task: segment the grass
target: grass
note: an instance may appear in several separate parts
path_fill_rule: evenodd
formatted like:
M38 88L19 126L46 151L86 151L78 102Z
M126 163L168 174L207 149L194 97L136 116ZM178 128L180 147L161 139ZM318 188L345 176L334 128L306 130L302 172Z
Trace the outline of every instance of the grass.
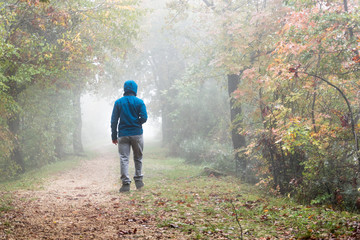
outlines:
M13 208L11 204L11 195L8 193L3 192L5 193L0 193L0 213L3 212L5 212L11 210Z
M64 159L64 160L49 164L38 169L34 169L27 172L19 176L15 179L3 182L0 183L0 189L7 191L11 191L23 189L32 190L40 188L49 176L56 174L60 172L65 171L72 168L76 166L86 157L75 156L71 156Z
M275 196L265 192L255 186L244 184L234 177L224 177L220 178L203 176L203 166L192 166L185 163L183 159L168 157L165 150L149 144L145 147L144 158L144 176L145 187L143 191L132 191L128 194L122 194L122 202L130 204L135 211L134 215L141 219L151 219L162 232L170 231L177 233L181 236L185 236L189 239L241 239L273 239L277 238L290 239L356 239L356 231L360 232L360 215L353 213L336 211L327 207L319 207L300 205L286 197ZM47 177L75 166L82 158L77 158L47 166L37 171L27 173L18 180L0 185L0 187L6 186L9 191L21 188L32 189L42 184ZM0 197L0 210L5 211L9 209L11 196L3 193Z
M241 228L244 239L273 238L315 239L324 238L322 239L334 238L345 239L353 236L360 225L360 216L354 213L334 211L330 208L299 205L288 198L271 195L252 185L242 184L238 179L231 177L218 178L202 176L202 166L188 166L182 159L167 157L164 150L152 148L146 151L144 160L145 176L144 180L146 185L144 191L139 192L135 191L125 197L138 206L138 215L142 218L153 218L160 228L171 231L177 231L181 234L186 234L191 239L236 239L241 238ZM241 226L235 221L237 216Z

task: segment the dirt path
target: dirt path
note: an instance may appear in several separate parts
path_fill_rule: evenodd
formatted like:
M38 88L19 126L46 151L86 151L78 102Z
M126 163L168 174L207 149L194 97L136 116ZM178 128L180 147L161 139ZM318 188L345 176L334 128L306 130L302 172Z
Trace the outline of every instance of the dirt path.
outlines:
M67 172L61 173L54 177L44 186L44 190L34 191L15 191L15 200L16 206L14 210L6 213L4 217L5 224L0 224L0 239L180 239L164 232L156 227L156 223L152 217L144 218L138 217L142 207L139 203L134 202L131 197L132 194L142 194L134 190L131 194L119 194L118 171L119 164L116 153L104 153L92 160L83 161L80 166Z

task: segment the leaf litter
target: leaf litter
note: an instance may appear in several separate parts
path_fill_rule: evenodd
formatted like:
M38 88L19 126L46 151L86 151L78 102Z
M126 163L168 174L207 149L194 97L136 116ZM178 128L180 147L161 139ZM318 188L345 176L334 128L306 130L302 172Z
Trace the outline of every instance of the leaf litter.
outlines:
M0 217L0 239L120 239L162 239L166 238L181 239L187 239L177 233L170 233L166 230L160 229L152 216L139 216L139 205L127 195L118 194L118 174L114 169L118 168L117 156L108 155L91 160L84 161L81 166L70 171L62 173L52 179L44 186L44 190L18 190L13 192L12 203L14 207L2 213Z

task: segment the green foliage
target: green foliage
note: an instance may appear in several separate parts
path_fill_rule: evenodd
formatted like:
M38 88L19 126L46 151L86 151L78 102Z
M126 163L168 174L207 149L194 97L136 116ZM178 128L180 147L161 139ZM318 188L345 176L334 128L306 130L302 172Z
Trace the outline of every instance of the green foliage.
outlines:
M196 137L193 139L186 139L181 143L179 147L180 151L180 156L186 159L187 163L214 165L221 169L219 170L224 170L229 172L233 172L233 166L234 166L232 149L230 148L228 144L222 144L218 142L209 140L200 137Z
M227 103L225 92L211 80L202 84L191 81L184 80L182 81L176 81L171 90L173 94L168 100L170 108L168 114L170 118L174 135L170 144L172 148L172 152L184 157L189 162L196 163L200 163L204 162L211 163L229 158L229 151L224 144L220 144L220 142L224 143L228 142L228 134L222 130L227 125L225 117L229 112L222 107Z
M3 180L9 179L15 176L20 168L18 164L17 164L8 157L10 156L2 156L0 159L0 172L1 174L0 181L5 181Z
M23 112L21 118L21 122L22 130L20 135L22 150L26 154L25 158L25 162L28 168L40 167L49 163L56 161L67 153L71 153L71 141L73 125L72 118L73 108L71 98L71 93L67 91L54 91L49 90L44 92L42 88L31 86L21 96L21 101Z
M102 67L110 52L119 59L123 58L127 50L133 47L133 41L137 36L139 26L138 20L143 12L138 9L137 1L57 1L0 1L0 58L0 171L2 179L12 177L25 170L42 166L60 159L67 153L71 152L70 147L72 143L75 126L74 117L79 110L75 108L74 91L78 94L78 100L89 79L98 79L94 76L103 71Z

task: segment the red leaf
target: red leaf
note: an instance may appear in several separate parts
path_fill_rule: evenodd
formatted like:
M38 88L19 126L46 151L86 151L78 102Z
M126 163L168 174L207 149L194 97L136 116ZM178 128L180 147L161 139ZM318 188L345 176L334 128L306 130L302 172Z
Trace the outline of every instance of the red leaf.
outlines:
M346 114L342 116L341 115L340 119L342 127L348 127L349 125L349 118L347 114Z
M360 56L358 55L352 58L352 59L354 62L359 63L360 61Z

